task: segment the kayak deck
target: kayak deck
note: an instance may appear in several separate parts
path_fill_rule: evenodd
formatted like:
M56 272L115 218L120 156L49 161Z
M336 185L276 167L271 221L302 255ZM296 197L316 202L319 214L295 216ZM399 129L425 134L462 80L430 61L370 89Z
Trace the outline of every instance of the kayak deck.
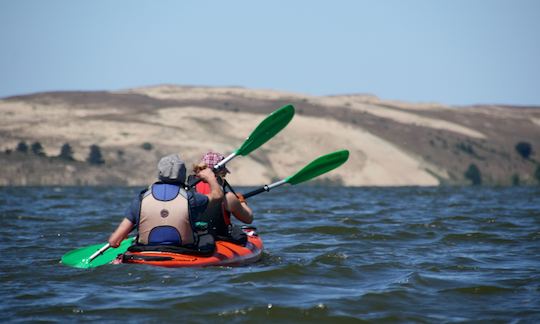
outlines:
M194 267L217 266L233 266L249 264L257 261L261 258L263 249L263 244L262 240L252 228L244 229L248 237L248 241L245 246L238 245L227 241L216 241L216 250L212 255L208 256L186 254L155 251L133 252L126 252L121 259L121 263L140 264L145 264L164 267Z

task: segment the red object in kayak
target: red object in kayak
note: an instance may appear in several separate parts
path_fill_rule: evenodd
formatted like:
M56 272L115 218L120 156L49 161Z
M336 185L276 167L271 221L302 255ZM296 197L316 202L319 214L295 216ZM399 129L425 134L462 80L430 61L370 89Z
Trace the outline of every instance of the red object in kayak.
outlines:
M216 250L211 256L205 256L155 251L133 252L126 252L122 259L122 263L139 264L145 264L164 267L194 267L217 266L230 266L243 265L255 262L261 258L263 249L263 242L253 228L247 228L243 230L248 236L248 241L245 246L238 245L227 241L216 241Z

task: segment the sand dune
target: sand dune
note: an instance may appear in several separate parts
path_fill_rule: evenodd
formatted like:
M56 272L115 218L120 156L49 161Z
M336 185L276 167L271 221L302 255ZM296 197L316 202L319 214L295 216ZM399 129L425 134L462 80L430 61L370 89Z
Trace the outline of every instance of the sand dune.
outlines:
M297 108L297 114L288 127L269 142L249 156L236 158L230 165L230 181L238 185L261 185L290 175L318 156L340 149L349 149L351 159L342 167L317 179L329 183L352 186L436 185L442 182L467 183L462 174L470 163L478 163L493 181L503 181L510 162L515 172L532 173L533 166L519 159L514 150L514 143L521 139L540 145L540 110L503 107L474 107L457 109L436 104L416 104L386 101L370 95L352 95L320 97L268 90L255 90L231 87L216 88L164 85L112 92L86 93L46 93L0 100L2 150L13 150L19 141L40 141L49 156L57 155L61 144L69 143L74 147L76 160L85 161L90 145L97 144L101 147L113 178L126 179L126 183L137 184L151 181L155 174L154 166L161 155L177 151L191 166L206 150L216 150L226 154L235 150L266 115L284 102L293 102ZM0 184L17 182L16 168L0 175ZM70 175L80 173L81 164L68 166L66 173ZM151 143L152 150L141 149L142 143ZM532 127L517 127L527 120ZM99 172L99 169L84 169L88 172ZM61 174L50 181L62 179ZM92 177L88 176L88 183L93 183Z

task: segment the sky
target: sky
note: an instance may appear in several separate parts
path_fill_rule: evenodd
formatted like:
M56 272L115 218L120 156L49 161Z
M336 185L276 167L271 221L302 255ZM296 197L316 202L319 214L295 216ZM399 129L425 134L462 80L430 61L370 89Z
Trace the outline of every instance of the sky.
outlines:
M256 89L271 89L310 95L373 94L383 99L413 102L434 102L451 105L487 104L540 105L540 0L388 0L358 1L332 0L215 1L61 0L0 0L0 97L47 91L74 90L114 90L163 84L214 86L239 86Z

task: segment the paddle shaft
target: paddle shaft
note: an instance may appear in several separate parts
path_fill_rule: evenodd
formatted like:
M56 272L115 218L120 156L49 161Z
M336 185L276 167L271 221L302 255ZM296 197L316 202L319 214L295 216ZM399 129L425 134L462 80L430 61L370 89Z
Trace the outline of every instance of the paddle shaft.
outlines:
M213 172L216 173L223 167L224 167L226 163L233 159L233 158L237 156L236 152L234 152L222 160L217 164L213 167ZM202 179L200 178L195 178L197 179L193 182L188 184L186 189L192 188L202 181Z
M271 189L282 185L286 183L293 185L307 181L332 170L340 166L347 161L350 152L346 150L341 150L319 157L311 162L295 174L282 180L273 183L269 185L265 185L243 195L245 199L261 193L270 191Z
M263 192L268 192L273 188L280 186L286 183L287 183L284 178L283 180L278 181L269 185L265 185L258 188L245 194L243 194L244 198L246 199L253 196L257 195Z
M88 258L88 262L90 262L94 260L94 259L100 255L101 255L107 250L111 247L109 243L108 243L105 245L93 254Z

